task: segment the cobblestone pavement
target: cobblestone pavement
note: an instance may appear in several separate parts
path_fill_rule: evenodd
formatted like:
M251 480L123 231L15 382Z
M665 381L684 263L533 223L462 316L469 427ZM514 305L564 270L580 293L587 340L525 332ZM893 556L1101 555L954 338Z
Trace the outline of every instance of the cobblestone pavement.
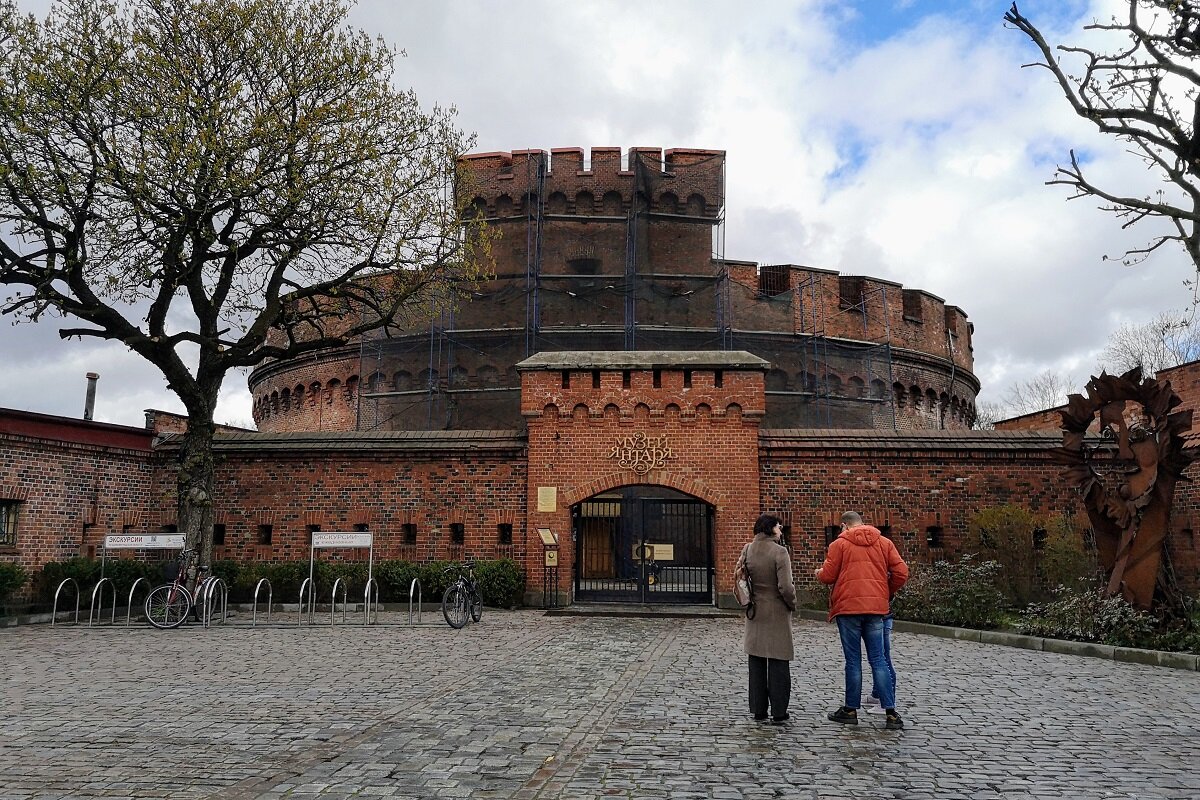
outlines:
M1200 673L904 634L893 639L906 730L884 731L881 717L866 714L857 728L829 723L824 713L840 704L842 672L836 629L818 622L797 621L791 724L776 727L754 723L747 714L740 618L660 619L543 616L533 611L487 612L481 623L457 632L425 615L423 626L222 627L175 630L28 626L0 631L0 798L101 797L212 798L972 798L1200 798Z

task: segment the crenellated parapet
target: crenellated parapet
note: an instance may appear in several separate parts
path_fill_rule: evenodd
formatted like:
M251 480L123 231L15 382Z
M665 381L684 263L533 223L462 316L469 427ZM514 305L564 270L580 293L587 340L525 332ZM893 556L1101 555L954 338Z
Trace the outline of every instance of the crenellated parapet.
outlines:
M466 176L465 186L481 215L492 220L528 216L532 198L541 198L543 214L554 215L625 217L639 194L650 212L716 220L724 199L724 150L631 148L626 161L619 147L595 147L586 159L584 148L565 148L472 154L461 157L459 162Z

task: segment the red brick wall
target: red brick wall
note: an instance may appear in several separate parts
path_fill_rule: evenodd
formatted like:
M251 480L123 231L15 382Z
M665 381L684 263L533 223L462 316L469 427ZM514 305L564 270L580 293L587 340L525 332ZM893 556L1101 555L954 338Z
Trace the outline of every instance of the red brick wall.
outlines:
M559 580L562 590L570 586L574 553L570 537L570 506L603 491L630 484L660 484L688 493L715 506L715 557L717 566L733 563L759 512L758 424L763 412L763 377L762 372L723 370L723 385L717 388L713 370L693 370L691 387L685 390L683 369L662 369L660 387L653 386L653 371L631 371L629 389L624 388L622 370L601 370L599 388L593 388L591 372L573 372L566 388L558 371L523 372L522 411L528 420L529 438L527 509L530 530L528 572L533 587L541 587L541 548L536 539L536 528L546 526L558 534L561 542ZM637 433L665 438L672 454L664 468L642 475L620 467L610 455L620 440ZM538 488L554 488L557 508L551 512L538 510ZM718 590L729 593L729 577L718 568Z
M0 558L30 568L88 553L85 544L141 526L143 519L141 512L151 506L152 461L149 432L143 432L143 448L134 448L66 441L71 434L69 421L60 427L61 439L0 433L0 499L19 501L16 547L0 549ZM133 436L139 429L124 428L116 432Z
M522 439L512 434L492 436L468 433L444 436L380 437L358 451L336 446L337 439L284 442L257 435L218 443L215 521L226 526L225 545L213 557L243 560L293 560L309 558L309 525L328 531L348 531L363 523L375 536L375 559L427 560L508 557L523 560L525 470ZM166 460L154 476L167 504L174 504L172 463ZM499 544L498 523L513 524L513 546ZM404 544L402 526L406 523L416 524L417 544ZM259 525L272 525L271 546L258 545ZM464 544L452 544L450 524L464 524ZM335 551L340 558L366 558L366 551Z

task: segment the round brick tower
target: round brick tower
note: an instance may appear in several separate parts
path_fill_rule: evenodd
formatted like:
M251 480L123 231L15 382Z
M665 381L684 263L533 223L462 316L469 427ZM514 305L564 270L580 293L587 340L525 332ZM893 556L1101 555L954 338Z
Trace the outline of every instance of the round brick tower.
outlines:
M471 299L421 324L294 360L265 363L249 376L256 423L265 432L325 430L486 429L521 428L517 363L535 353L549 351L746 350L768 360L766 428L963 429L971 425L979 382L972 373L971 325L963 311L931 294L886 281L790 264L762 265L722 257L725 152L716 150L633 148L624 160L619 148L593 148L587 161L581 148L472 154L462 158L473 210L497 230L494 276L472 288Z

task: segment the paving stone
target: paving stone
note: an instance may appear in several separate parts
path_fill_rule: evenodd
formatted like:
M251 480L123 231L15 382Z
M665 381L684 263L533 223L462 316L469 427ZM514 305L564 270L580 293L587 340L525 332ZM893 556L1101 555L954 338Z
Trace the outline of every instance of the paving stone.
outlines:
M865 715L857 727L833 725L824 715L842 702L842 663L835 627L797 621L791 723L761 726L748 718L741 618L546 617L535 611L488 612L481 623L456 632L441 624L403 625L405 614L385 615L380 626L236 626L155 631L139 628L14 627L0 631L6 673L0 685L0 798L336 798L352 796L414 798L730 798L908 798L1196 798L1200 790L1200 673L908 633L896 633L893 645L905 731L884 731L882 718Z

